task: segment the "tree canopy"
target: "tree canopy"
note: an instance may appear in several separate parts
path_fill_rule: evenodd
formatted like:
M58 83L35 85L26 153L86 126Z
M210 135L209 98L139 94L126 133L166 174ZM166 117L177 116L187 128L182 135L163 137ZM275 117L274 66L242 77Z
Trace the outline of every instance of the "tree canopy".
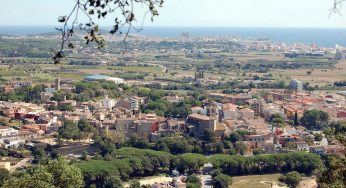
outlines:
M301 121L301 124L308 129L313 130L320 130L324 128L327 124L329 119L329 114L323 111L319 110L308 110L307 112L306 110L300 121Z
M17 172L11 175L11 177L4 182L3 188L20 188L24 187L47 188L78 188L83 187L84 183L83 182L83 177L80 169L72 165L69 165L67 161L63 159L60 159L49 161L47 165L40 165L30 170L21 172Z

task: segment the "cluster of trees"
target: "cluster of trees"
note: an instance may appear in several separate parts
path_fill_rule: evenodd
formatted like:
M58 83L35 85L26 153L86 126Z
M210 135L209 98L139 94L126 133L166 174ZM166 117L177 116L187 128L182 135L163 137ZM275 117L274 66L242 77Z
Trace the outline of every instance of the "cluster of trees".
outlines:
M59 139L74 140L78 140L83 139L90 138L96 133L96 129L92 126L90 124L87 120L83 119L82 119L77 123L79 124L75 124L74 122L68 120L64 122L62 126L59 127L58 132L58 137Z
M75 94L74 99L80 102L85 102L93 99L97 97L102 97L106 93L105 92L111 97L119 97L120 95L120 91L118 85L117 86L114 82L101 80L96 82L99 82L96 84L93 82L80 82L75 85L75 90L76 96Z
M300 60L300 62L276 62L264 63L260 63L256 62L256 64L249 64L249 63L242 66L240 67L244 70L253 70L259 72L262 70L277 69L298 69L317 68L333 68L333 65L337 62L333 61L324 60L322 61Z
M269 173L284 172L297 171L301 173L310 174L314 173L315 170L319 170L322 166L322 162L319 156L314 154L302 152L291 153L270 155L258 155L250 157L235 156L221 155L213 155L210 160L214 167L215 168L221 168L224 173L230 175L237 175L260 174Z
M324 128L328 125L329 118L329 114L323 111L319 110L309 110L305 111L303 116L300 120L302 125L306 128L310 130L320 130Z
M147 139L139 137L138 136L137 134L132 134L128 139L124 134L120 133L113 133L109 132L105 134L101 132L93 137L94 141L94 146L100 149L100 154L105 157L109 156L110 155L117 149L119 149L125 147L132 147L142 149L152 149L154 148Z
M20 102L37 103L41 103L41 92L45 91L44 90L44 85L35 85L37 86L32 86L22 87L10 92L1 92L0 95L0 100L5 101Z
M199 178L195 175L204 164L208 162L208 159L204 156L200 154L187 153L176 156L166 152L143 149L125 147L123 148L114 150L111 155L111 157L106 157L99 159L88 160L76 163L76 166L82 170L86 187L90 187L94 186L99 187L103 187L105 182L107 178L112 178L114 184L119 185L123 181L135 178L153 175L157 173L169 173L171 170L176 169L182 173L187 172L189 175L186 181L190 187L199 187L201 186ZM215 174L217 178L216 184L220 185L231 184L232 180L230 177L222 174ZM217 187L223 187L222 185Z
M273 81L269 81L256 84L252 83L249 84L241 82L242 81L229 81L231 82L222 83L212 84L205 86L199 86L199 88L204 88L208 90L214 90L219 89L217 90L224 89L253 89L251 88L266 89L274 88L277 89L283 89L287 88L287 86L284 81L276 81L278 82Z
M279 181L284 183L290 186L291 187L296 187L300 181L301 181L304 176L304 174L301 174L295 171L293 171L281 176L280 178L279 176Z
M80 162L76 164L82 171L84 175L85 187L92 187L94 186L99 187L108 187L104 185L106 181L108 183L113 183L113 186L109 186L112 187L122 187L114 185L121 185L121 180L127 180L131 178L138 177L149 176L159 172L168 172L170 168L171 162L174 158L174 156L168 153L164 152L145 149L129 148L122 148L115 150L112 154L112 158L107 158L107 160L101 159L97 159L85 161ZM107 180L109 178L112 180Z
M175 138L166 137L162 137L155 145L153 149L158 150L169 152L173 154L193 153L206 154L225 154L234 155L238 153L243 155L245 152L245 145L242 141L243 137L246 133L241 131L236 131L238 132L233 133L228 137L223 140L217 140L213 131L206 129L204 135L205 135L201 140L190 137L179 137L179 139Z
M230 176L220 173L215 174L217 175L213 175L213 184L215 188L228 188L233 182L232 176L231 178Z
M201 102L193 99L186 98L182 101L177 103L172 103L164 99L149 101L147 105L144 107L143 112L146 113L154 112L159 115L161 116L179 118L183 117L187 117L191 112L191 107L196 106L201 106L202 104Z
M324 188L331 187L346 187L346 160L344 157L334 156L332 155L327 157L325 164L326 168L325 169L322 173L320 178L318 179L320 187ZM333 140L337 139L339 141L345 146L346 146L346 122L344 121L341 121L337 122L331 122L328 127L324 129L324 133L327 137L329 140Z
M166 92L162 90L154 89L143 88L138 91L138 95L141 97L147 97L148 99L153 101L158 100L163 98L163 97L168 95L168 93L166 93Z
M94 141L94 146L100 149L100 155L105 156L110 155L115 150L124 147L133 147L141 149L150 149L158 151L162 151L170 153L176 155L187 153L210 154L225 154L234 155L239 153L243 155L245 152L245 145L243 141L244 137L249 132L243 131L238 131L233 133L228 137L223 140L219 140L215 138L215 134L213 131L206 129L205 131L205 135L202 139L198 139L191 137L161 137L159 141L154 144L150 144L148 140L144 138L138 137L138 135L134 134L127 138L124 134L118 133L97 134L93 137ZM78 134L76 138L78 139Z
M285 119L279 114L273 114L270 118L270 120L269 120L273 125L277 127L281 127L285 122Z
M71 112L75 110L75 109L72 105L68 104L60 104L57 106L52 105L48 106L48 110L56 110L63 111L67 111Z
M141 72L135 72L129 71L127 72L117 72L113 75L117 75L116 76L125 80L144 80L145 78L145 77L149 76L149 73ZM111 74L110 76L112 76Z
M346 121L336 121L338 122L333 122L329 123L329 124L324 130L323 129L324 133L329 140L335 140L335 139L340 141L343 145L346 145Z
M180 155L177 157L172 162L172 166L176 168L178 171L183 172L187 172L188 174L197 173L202 166L208 161L206 157L204 155L200 154L189 153L185 153L185 154Z
M143 113L147 113L154 112L158 115L168 117L176 117L174 118L183 117L187 117L191 112L191 107L196 106L201 106L202 102L193 98L191 98L185 97L184 101L179 102L177 103L173 103L163 99L163 97L168 95L168 93L161 90L153 89L149 89L145 88L147 89L141 89L138 91L138 95L141 96L147 97L149 99L148 103L144 106L142 106Z
M1 39L0 42L1 43L0 52L5 57L21 57L40 58L51 58L51 52L49 49L55 48L58 43L56 40L46 40L36 39L30 38L32 39L23 39L17 40L5 39Z
M161 137L159 141L154 144L150 144L148 140L144 138L139 137L135 134L133 134L127 139L124 134L118 133L99 134L94 137L94 146L101 150L100 155L105 156L111 154L115 150L124 147L133 147L141 149L150 149L158 151L162 151L176 155L181 154L188 153L211 154L219 154L225 153L234 155L238 153L244 153L245 147L244 142L239 142L234 144L227 140L222 140L222 141L215 139L215 134L209 130L205 131L210 133L208 137L202 138L205 140L199 140L195 138L191 137Z
M318 182L321 188L328 188L333 187L337 188L346 187L346 159L343 157L341 158L337 156L328 156L328 157L325 163L326 168L325 169L318 180Z
M339 87L345 87L346 85L346 81L335 81L334 84L334 86Z
M80 188L84 186L83 178L81 170L73 165L69 164L66 160L59 158L60 159L50 161L45 165L39 165L24 171L19 171L9 175L2 176L3 182L2 188L21 188L26 187L49 188L62 188L69 187Z
M187 187L188 188L201 188L202 186L202 184L200 178L195 174L191 174L191 175L187 177L185 181L187 184L186 188Z

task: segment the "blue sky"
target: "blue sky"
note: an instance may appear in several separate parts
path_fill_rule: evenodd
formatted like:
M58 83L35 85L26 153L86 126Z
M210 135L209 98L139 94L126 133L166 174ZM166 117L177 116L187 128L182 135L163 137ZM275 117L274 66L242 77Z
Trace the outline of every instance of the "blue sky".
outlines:
M165 0L164 8L160 10L160 16L152 23L148 20L144 26L211 26L234 27L244 26L257 27L318 27L325 28L336 27L334 28L346 27L346 16L333 15L328 19L329 10L332 6L333 0ZM57 16L66 15L73 5L74 0L1 0L0 13L0 25L56 25ZM110 25L113 23L109 20L101 20L100 25ZM140 10L140 16L144 12ZM346 11L341 12L346 15ZM344 8L346 10L346 2Z

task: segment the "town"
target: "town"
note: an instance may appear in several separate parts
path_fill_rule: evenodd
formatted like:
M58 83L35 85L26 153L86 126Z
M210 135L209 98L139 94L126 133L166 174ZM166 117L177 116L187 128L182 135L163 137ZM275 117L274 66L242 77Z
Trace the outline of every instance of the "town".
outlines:
M46 155L41 154L32 156L30 150L36 151L38 147L43 147L47 155L60 155L72 159L95 157L100 154L106 157L118 148L129 146L137 148L164 151L174 154L197 153L207 156L218 154L254 156L273 154L283 154L301 151L321 155L345 155L344 145L331 134L327 134L326 128L330 127L330 122L334 122L335 128L346 125L340 123L346 119L346 100L344 92L336 92L325 90L313 90L297 79L290 80L287 86L260 89L261 81L257 79L244 81L248 85L254 86L242 89L237 92L217 89L213 90L190 92L179 94L163 89L168 86L157 81L145 83L139 85L130 80L98 74L85 77L82 81L75 83L69 79L57 78L51 82L36 85L31 81L10 80L1 87L2 92L0 105L1 123L1 136L2 156L12 156L2 158L1 166L11 171L30 166L31 162L36 163ZM198 84L204 87L210 84L219 84L224 81L215 79L210 83L210 78L206 77L204 69L197 69L193 75L184 75L190 79L186 84L194 85ZM156 186L161 187L187 187L181 180L171 178L172 184ZM182 170L177 166L173 172L178 170L184 174ZM112 146L106 145L111 143L115 144ZM16 97L11 96L15 92Z
M73 36L74 48L66 50L67 57L59 64L55 64L51 50L59 46L59 32L31 35L0 35L0 175L0 187L30 187L32 181L40 180L40 175L51 174L54 180L61 179L57 184L48 179L43 182L59 187L193 188L282 187L327 187L333 183L343 182L343 176L333 172L337 169L342 169L345 157L346 95L345 83L346 49L339 45L327 48L312 44L275 42L265 38L250 38L235 36L194 36L186 31L177 37L164 37L135 34L124 43L122 35L104 34L108 44L101 49L85 44L82 31ZM62 167L68 176L64 178L57 176Z

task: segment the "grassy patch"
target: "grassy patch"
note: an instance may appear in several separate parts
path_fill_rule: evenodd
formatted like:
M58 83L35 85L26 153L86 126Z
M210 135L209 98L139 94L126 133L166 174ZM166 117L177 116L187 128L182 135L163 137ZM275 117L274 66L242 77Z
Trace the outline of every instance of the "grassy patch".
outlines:
M228 188L271 188L272 183L274 185L278 185L279 183L278 178L282 175L280 174L269 174L267 175L257 175L245 176L241 176L233 177L233 184Z

